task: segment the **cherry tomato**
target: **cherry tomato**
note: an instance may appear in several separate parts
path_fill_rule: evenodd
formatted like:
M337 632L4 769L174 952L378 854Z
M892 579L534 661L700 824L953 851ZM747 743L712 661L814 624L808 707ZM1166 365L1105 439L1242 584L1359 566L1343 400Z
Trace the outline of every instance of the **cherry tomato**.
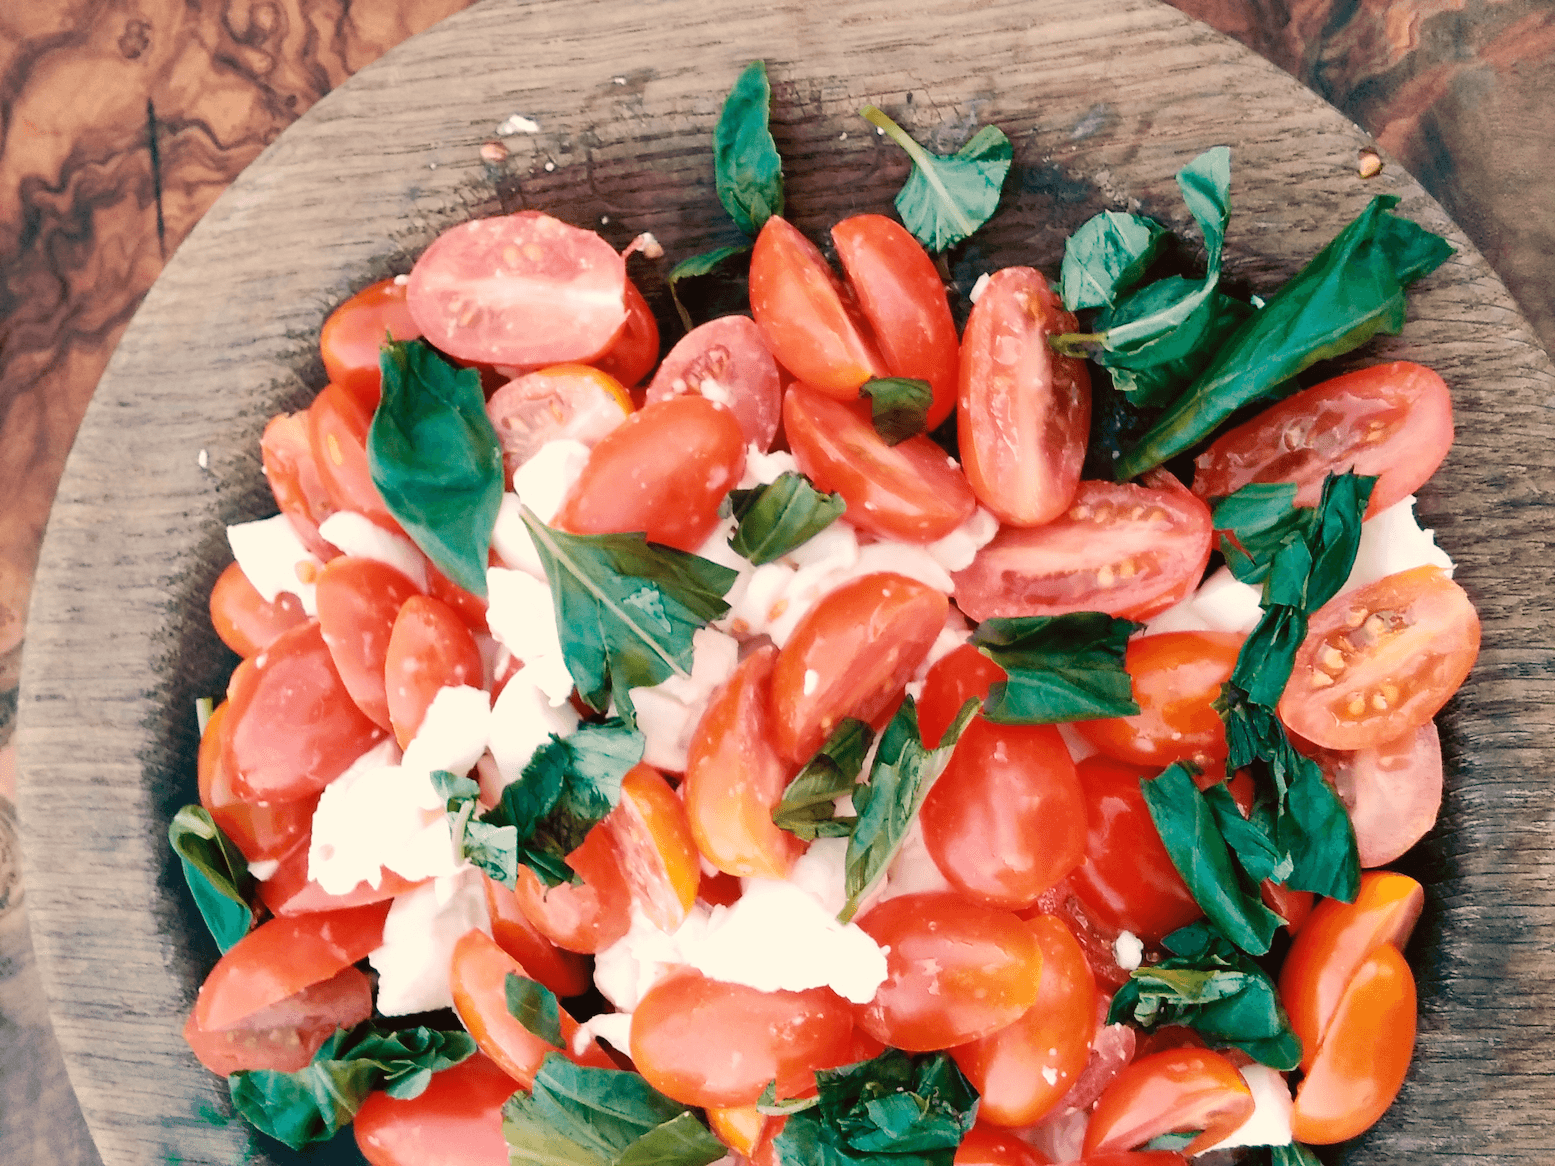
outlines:
M876 905L856 921L886 952L888 977L869 1004L856 1007L856 1021L866 1032L889 1045L910 1051L923 1051L953 1047L986 1036L1016 1021L1037 1000L1043 952L1031 930L1014 914L973 904L952 893L905 894Z
M376 524L397 533L402 531L372 480L366 446L373 414L344 389L330 383L320 392L306 413L310 446L322 482L334 510L360 513Z
M229 729L227 718L228 705L224 702L214 709L202 734L197 759L197 778L200 804L210 813L214 822L234 843L250 863L279 858L299 840L308 836L319 794L289 802L250 803L239 800L232 788L227 741Z
M655 769L640 763L622 777L620 802L603 821L610 833L634 901L657 927L667 932L678 926L696 900L700 877L700 862L683 801Z
M869 378L891 376L889 366L877 347L854 295L837 277L819 251L796 227L774 214L762 228L753 247L750 272L750 299L752 314L772 355L799 380L840 399L856 398L860 386Z
M849 522L878 536L930 543L950 533L974 512L977 500L960 469L929 437L920 434L892 447L873 428L867 405L841 402L799 383L788 390L783 407L785 433L799 467L821 491L840 493L846 503Z
M253 802L294 801L317 793L385 735L355 706L336 669L315 620L281 634L264 652L240 664L228 684L229 727L224 751L233 793L238 799Z
M969 643L953 650L934 663L927 672L922 695L917 704L920 734L925 745L931 748L936 746L966 700L972 698L984 700L993 684L1007 679L1005 670Z
M372 1011L371 984L364 973L353 967L345 967L329 978L307 986L293 994L239 1019L232 1026L210 1032L200 1026L192 1011L182 1034L199 1061L208 1069L224 1077L239 1071L266 1069L292 1073L305 1067L324 1042L339 1028L351 1028L367 1019Z
M633 281L628 277L625 287L626 324L613 345L601 356L594 360L594 365L624 386L636 387L652 371L659 358L660 336L657 322L650 307Z
M1137 1152L1116 1152L1087 1155L1078 1166L1186 1166L1187 1162L1183 1155L1174 1151L1139 1151Z
M325 565L318 575L316 596L321 634L343 683L358 708L382 729L391 728L388 698L385 685L385 664L392 631L405 601L420 593L414 583L399 571L379 561L343 554Z
M952 1056L980 1094L979 1119L1000 1126L1029 1126L1047 1117L1076 1083L1087 1064L1096 1027L1097 993L1094 979L1078 942L1063 921L1053 916L1040 916L1026 923L1041 949L1041 970L1035 1003L1012 1024L978 1040L952 1049Z
M583 956L557 947L525 916L514 891L488 877L483 877L483 885L495 943L527 969L527 974L560 997L576 996L588 991L592 984L590 964Z
M406 291L411 316L429 341L439 349L463 361L533 367L571 361L587 362L611 349L627 321L625 263L612 247L595 232L574 227L541 212L526 211L471 221L442 232L415 262Z
M784 878L806 846L800 839L774 825L771 815L795 771L776 751L768 706L769 681L779 653L769 644L750 653L725 683L713 693L692 737L682 792L691 833L701 854L718 870L741 877Z
M278 506L306 548L317 557L326 561L339 552L319 535L319 524L336 509L325 485L311 447L306 412L277 415L267 425L260 442L264 474Z
M1117 762L1098 756L1082 760L1076 768L1085 797L1089 828L1084 862L1069 876L1069 885L1090 913L1103 923L1131 932L1150 943L1154 943L1203 914L1176 870L1157 832L1140 788L1140 778L1155 776L1156 770Z
M986 1099L979 1110L979 1120L965 1136L956 1151L952 1166L1049 1166L1051 1160L1010 1132L984 1122Z
M1266 879L1260 885L1260 897L1264 904L1284 921L1289 935L1295 936L1309 917L1314 907L1315 897L1312 892L1294 890Z
M516 895L521 911L548 940L567 951L590 954L610 945L625 935L630 925L631 894L608 830L597 825L579 846L565 857L568 864L583 882L578 884L564 883L547 889L528 866L519 865Z
M625 420L633 408L630 396L615 378L596 368L580 364L561 364L528 373L506 383L491 396L485 407L503 449L504 468L509 484L515 471L552 439L573 439L592 447Z
M1025 908L1072 871L1085 857L1087 826L1085 801L1070 754L1057 730L1050 725L998 725L976 716L966 728L946 768L930 790L919 813L927 851L951 885L973 902L1011 909Z
M1144 621L1187 596L1199 583L1211 548L1211 523L1208 508L1163 471L1157 487L1089 481L1081 482L1067 511L1043 526L1027 529L1004 527L978 554L971 566L954 575L957 603L970 619L1054 614L1097 609L1117 617Z
M1133 1149L1164 1133L1201 1131L1183 1150L1189 1156L1224 1139L1246 1121L1256 1106L1249 1087L1229 1060L1207 1049L1179 1048L1144 1057L1125 1068L1102 1095L1087 1127L1083 1145L1087 1160L1092 1154Z
M417 339L421 334L406 304L406 283L392 278L369 285L357 292L333 311L323 325L320 336L320 348L326 374L332 384L338 385L370 413L377 406L381 393L379 355L387 334L395 340Z
M746 316L718 317L691 330L669 351L648 388L646 398L649 403L674 396L700 394L727 404L739 423L744 440L764 451L770 449L780 421L783 395L777 366L755 323Z
M1232 632L1168 632L1131 639L1127 647L1124 664L1132 680L1132 695L1142 711L1132 716L1081 721L1074 728L1099 751L1117 760L1163 768L1176 761L1191 761L1208 770L1224 762L1228 751L1223 723L1213 707L1223 684L1230 679L1244 636Z
M718 524L718 507L730 488L738 484L745 466L745 443L737 420L729 409L700 397L678 397L646 405L598 442L553 522L557 528L575 533L645 532L648 541L694 552Z
M1055 915L1064 922L1079 943L1101 991L1112 992L1130 979L1130 972L1118 965L1114 946L1123 929L1099 920L1075 893L1070 876L1040 896L1035 906L1017 913L1023 918L1031 919L1047 914Z
M283 592L267 603L253 586L235 561L223 571L213 587L210 599L211 620L219 638L238 655L247 658L258 654L284 632L307 621L300 599L293 593Z
M259 894L266 907L276 916L294 916L384 902L421 885L426 880L411 880L381 866L377 885L364 879L348 891L338 894L328 892L308 875L308 860L311 837L311 827L279 859L279 865L271 877L259 884Z
M428 594L455 610L473 633L489 634L487 619L488 604L486 600L464 589L447 578L435 565L427 562Z
M1440 740L1435 724L1429 721L1395 740L1352 752L1328 750L1302 742L1296 744L1320 765L1348 810L1355 832L1362 868L1382 867L1403 855L1431 829L1439 815L1444 787Z
M1117 1077L1133 1060L1138 1044L1138 1031L1125 1024L1104 1024L1109 998L1098 995L1097 1028L1086 1064L1074 1085L1059 1101L1052 1112L1059 1115L1080 1110L1089 1110Z
M748 1158L753 1152L767 1119L754 1104L741 1106L709 1107L706 1112L711 1130L727 1147Z
M754 1103L770 1081L775 1081L777 1098L797 1097L814 1090L814 1070L845 1064L853 1025L850 1006L828 988L768 992L741 985L712 980L689 968L672 973L648 990L631 1016L630 1054L640 1073L659 1091L690 1106L734 1106Z
M397 1100L378 1090L370 1094L353 1120L353 1131L358 1147L371 1166L508 1166L508 1145L502 1133L502 1108L518 1085L490 1059L478 1053L458 1065L433 1074L425 1090L413 1099Z
M1038 526L1062 515L1074 500L1089 429L1091 385L1083 361L1055 354L1048 342L1050 336L1078 329L1076 318L1065 310L1043 275L1031 268L1017 267L994 272L973 308L963 336L959 375L958 430L963 467L980 502L1007 523L1019 527Z
M1197 458L1193 490L1206 500L1226 496L1252 482L1295 482L1297 506L1316 506L1326 474L1354 470L1357 474L1378 476L1365 513L1374 515L1414 493L1442 463L1454 439L1451 396L1442 378L1430 369L1410 362L1394 362L1357 370L1296 393L1221 436Z
M1308 634L1297 654L1291 678L1279 703L1279 716L1291 730L1319 746L1340 750L1358 750L1393 741L1429 721L1461 685L1479 654L1480 621L1466 593L1437 567L1421 565L1337 596L1311 617Z
M443 687L480 686L484 672L480 653L471 631L451 606L429 596L413 595L404 602L394 620L385 655L385 681L389 718L402 748L412 740L435 696Z
M919 666L944 624L949 602L942 593L906 576L878 572L848 581L828 594L802 618L778 656L772 672L770 702L774 743L781 754L799 764L811 757L839 722L848 716L869 722L885 710Z

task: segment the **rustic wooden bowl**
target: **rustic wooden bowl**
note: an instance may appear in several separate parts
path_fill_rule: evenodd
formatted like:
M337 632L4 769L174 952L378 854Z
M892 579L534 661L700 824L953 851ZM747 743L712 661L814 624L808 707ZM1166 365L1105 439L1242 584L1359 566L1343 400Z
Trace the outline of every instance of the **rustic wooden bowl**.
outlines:
M224 1086L191 1058L178 1032L214 953L165 844L171 812L195 798L195 698L221 692L234 661L209 628L207 592L229 557L222 525L274 512L258 463L258 435L270 414L302 405L324 381L315 343L324 314L359 286L407 268L440 228L473 217L534 206L599 229L617 245L650 228L668 251L659 265L633 260L633 273L664 309L662 275L674 260L738 238L714 197L709 140L721 99L738 69L755 56L769 61L792 217L813 234L848 212L888 210L907 163L855 115L866 100L883 106L919 137L949 150L978 122L999 123L1016 145L1016 163L1000 216L955 257L963 289L980 270L1019 261L1056 271L1064 235L1098 209L1129 207L1189 227L1172 175L1189 157L1218 142L1233 145L1235 211L1226 250L1231 278L1265 291L1289 275L1377 192L1401 194L1403 213L1454 240L1459 253L1417 288L1404 335L1371 346L1366 360L1407 356L1438 368L1455 391L1459 444L1419 502L1484 617L1484 649L1474 676L1440 718L1450 780L1442 822L1405 864L1428 884L1428 912L1409 953L1422 991L1418 1054L1402 1096L1379 1127L1338 1156L1357 1163L1549 1162L1555 1154L1551 924L1554 920L1555 686L1550 663L1555 374L1501 283L1436 203L1394 164L1367 182L1355 170L1365 134L1293 80L1229 41L1152 0L1055 0L802 2L489 0L401 46L315 106L231 186L168 265L115 353L76 442L47 532L28 635L19 731L29 906L56 1027L85 1115L106 1163L279 1163L299 1160L231 1118ZM505 163L483 163L479 148L513 112L534 119L540 132L509 137ZM322 1156L357 1161L348 1137Z

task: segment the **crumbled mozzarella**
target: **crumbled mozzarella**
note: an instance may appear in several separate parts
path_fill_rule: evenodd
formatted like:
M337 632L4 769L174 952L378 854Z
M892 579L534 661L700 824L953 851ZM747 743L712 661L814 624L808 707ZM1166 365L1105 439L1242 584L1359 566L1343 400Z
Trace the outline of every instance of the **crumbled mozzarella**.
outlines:
M594 975L596 987L619 1011L631 1013L650 988L683 961L677 944L680 938L705 930L710 913L704 905L695 904L675 933L664 933L634 904L631 909L631 922L628 932L619 940L596 953Z
M542 581L546 578L544 567L521 515L521 507L528 507L541 523L550 524L588 461L589 446L575 439L566 438L548 441L514 472L512 490L503 495L492 533L492 548L506 567L522 571Z
M795 862L790 870L786 881L813 896L832 917L840 913L846 901L846 854L848 843L847 838L817 838ZM751 884L768 880L742 879L742 886L748 889ZM854 812L850 805L843 813L850 814Z
M772 483L785 472L797 472L797 464L792 454L781 449L766 453L753 441L747 447L744 473L739 484L739 488L748 489Z
M317 615L315 587L311 581L323 564L303 544L286 516L279 513L271 518L227 526L227 535L233 554L243 573L266 602L273 602L281 592L297 594L307 615Z
M1255 1108L1247 1120L1225 1139L1201 1152L1244 1146L1286 1145L1293 1141L1292 1126L1293 1101L1289 1086L1282 1074L1273 1068L1254 1063L1238 1069L1254 1097Z
M985 272L980 274L968 293L968 298L971 303L976 304L983 292L991 281L991 277L989 273Z
M1262 615L1260 589L1238 581L1226 567L1221 567L1202 583L1198 590L1148 621L1144 633L1148 635L1176 631L1218 631L1251 632Z
M699 556L736 571L748 574L753 569L752 564L728 544L737 526L737 522L732 516L720 520L706 539L695 553Z
M1427 564L1439 566L1450 576L1455 568L1451 558L1434 543L1434 531L1421 529L1414 514L1415 497L1410 496L1363 522L1355 562L1342 590L1348 591L1401 571Z
M449 977L453 948L461 937L476 927L490 935L491 926L480 872L471 867L458 873L439 878L396 897L384 922L382 945L368 955L369 962L379 975L376 1008L384 1016L399 1016L453 1006Z
M258 881L262 882L267 881L276 873L280 864L278 859L257 860L248 864L249 873Z
M657 685L633 687L629 694L637 713L638 728L645 736L644 762L656 768L684 772L692 735L715 689L732 675L738 663L739 644L734 638L713 628L703 628L693 632L693 661L690 676L672 676Z
M540 132L540 126L533 120L515 112L498 126L495 131L498 137L512 136L520 133L529 134L536 134Z
M908 577L947 595L953 593L954 585L950 575L930 553L925 545L885 540L861 546L856 564L846 577L835 582L827 590L834 589L847 579L878 572L890 572Z
M517 570L543 581L545 577L544 568L529 532L522 520L520 499L516 493L506 492L501 499L491 535L491 548L501 563L509 569Z
M509 679L491 710L489 749L501 774L504 785L517 780L536 749L547 742L552 734L563 737L576 730L580 716L568 701L553 706L525 665Z
M915 675L915 679L922 680L926 675L929 668L970 640L971 630L965 618L958 609L952 606L947 613L945 623L935 640L931 645L928 653Z
M979 506L965 522L940 539L927 545L925 549L946 571L953 572L963 570L971 564L979 550L994 538L1000 528L997 516Z
M553 706L560 706L571 694L574 685L559 642L552 594L545 582L521 571L494 567L487 570L488 598L487 622L492 635L530 668L536 685L547 694Z
M357 512L339 511L324 519L319 528L321 537L346 555L377 560L400 571L422 591L426 590L428 583L425 558L410 540L385 529Z
M491 727L490 697L481 689L469 686L446 686L436 693L413 740L406 747L402 764L408 770L445 770L461 776L467 774L487 748Z
M616 1012L599 1014L580 1024L573 1035L571 1043L573 1054L580 1057L587 1051L591 1040L601 1039L623 1052L629 1052L631 1019L631 1013Z
M1112 946L1114 958L1120 968L1130 971L1138 968L1142 963L1144 951L1144 943L1130 931L1121 931Z

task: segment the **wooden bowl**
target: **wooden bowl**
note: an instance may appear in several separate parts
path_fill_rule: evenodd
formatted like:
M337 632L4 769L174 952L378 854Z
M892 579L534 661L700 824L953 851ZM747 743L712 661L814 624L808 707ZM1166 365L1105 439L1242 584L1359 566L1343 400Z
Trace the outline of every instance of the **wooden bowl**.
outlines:
M907 161L855 114L866 100L882 106L919 138L948 151L978 123L998 123L1015 143L1016 161L999 217L957 253L953 273L964 289L981 269L1023 262L1056 273L1064 234L1101 208L1132 208L1192 230L1172 180L1177 167L1212 144L1234 147L1234 212L1226 247L1229 278L1266 292L1292 273L1377 192L1402 195L1402 213L1453 240L1459 253L1415 290L1405 332L1363 350L1366 361L1406 356L1438 368L1455 392L1459 442L1419 502L1484 618L1484 648L1474 676L1439 718L1449 775L1444 817L1405 865L1428 884L1428 912L1409 953L1422 993L1418 1054L1400 1099L1377 1128L1338 1156L1358 1163L1552 1160L1551 986L1555 981L1555 864L1549 829L1555 813L1555 671L1550 664L1555 373L1499 280L1442 211L1395 163L1368 181L1356 174L1364 133L1279 70L1153 0L1057 0L801 2L488 0L404 44L319 103L242 174L193 232L147 297L107 370L75 444L47 531L27 640L19 736L29 907L56 1028L86 1118L107 1165L299 1161L231 1117L224 1084L193 1061L178 1032L214 955L165 842L170 814L195 798L195 698L221 693L234 661L209 628L207 593L229 556L222 526L274 512L258 460L258 435L272 413L301 406L324 382L315 344L323 316L355 289L407 267L443 226L530 206L600 230L617 245L652 229L668 255L632 267L662 313L662 275L675 260L738 239L712 189L711 130L726 88L750 58L768 60L791 216L813 234L849 212L889 210ZM539 132L508 137L505 163L483 163L480 148L514 112L533 120ZM327 1154L357 1157L348 1137Z

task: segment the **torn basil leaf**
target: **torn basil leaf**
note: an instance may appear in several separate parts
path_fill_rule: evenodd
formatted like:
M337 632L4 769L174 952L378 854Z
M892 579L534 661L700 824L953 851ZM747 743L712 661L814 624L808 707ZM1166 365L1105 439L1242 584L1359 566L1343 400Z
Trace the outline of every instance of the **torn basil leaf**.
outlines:
M1066 239L1060 282L1060 291L1065 308L1070 311L1111 306L1121 294L1136 284L1154 259L1167 232L1161 224L1142 216L1105 210L1088 220Z
M185 878L198 909L220 950L225 953L250 931L254 920L257 883L249 871L247 861L232 841L217 826L208 811L198 805L186 805L177 812L169 826L169 842L180 860Z
M1137 714L1140 710L1132 695L1132 680L1123 666L1128 637L1142 625L1096 612L1082 612L1050 617L991 618L980 623L970 642L1007 672L1007 680L991 687L983 713L991 721L1010 724L1050 724Z
M846 511L846 504L841 495L822 493L804 475L787 470L771 483L750 489L731 491L729 497L732 513L739 523L728 543L732 549L755 565L771 562L801 546L830 525Z
M562 1047L563 1041L560 1023L560 1005L555 995L545 986L529 978L510 972L505 976L505 998L508 1012L533 1035L553 1046Z
M846 837L851 835L858 817L836 817L834 804L839 797L852 794L874 736L870 727L862 721L845 717L822 747L789 783L771 816L774 824L809 842L817 837Z
M889 377L868 379L860 388L860 395L870 399L873 428L888 445L894 446L923 432L926 428L928 412L933 400L933 390L928 381L914 378Z
M475 817L478 808L479 784L472 779L438 769L430 775L434 788L445 803L454 853L511 889L516 885L518 845L517 831L510 825L493 825Z
M782 162L770 131L771 91L763 61L752 61L741 73L724 102L714 133L714 159L717 196L742 232L754 238L772 215L782 215L784 204Z
M688 332L701 322L748 307L748 258L752 247L748 244L721 247L709 252L693 256L677 264L666 277L666 284L679 317ZM714 289L722 295L687 297L685 285L688 280L700 292L702 283L722 285ZM693 300L712 299L722 305L724 300L729 300L728 311L716 310L695 313L692 308L708 306L697 302L687 303L688 298ZM742 270L734 271L736 265L728 262L738 256L746 256Z

